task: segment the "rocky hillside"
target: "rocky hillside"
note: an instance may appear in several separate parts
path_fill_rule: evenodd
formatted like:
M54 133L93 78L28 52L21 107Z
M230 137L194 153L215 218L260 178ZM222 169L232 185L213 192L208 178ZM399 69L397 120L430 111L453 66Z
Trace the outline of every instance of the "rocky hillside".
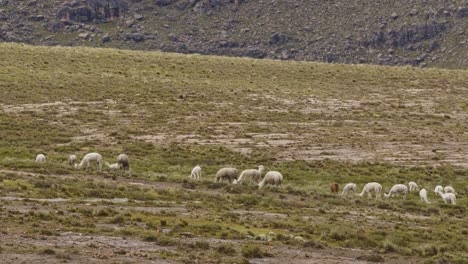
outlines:
M55 0L0 0L0 42L20 42L38 45L52 45L108 47L147 50L155 50L263 58L322 61L334 63L365 63L395 65L433 66L451 68L468 68L468 2L461 0L444 1L434 0L417 1L413 0L380 1L370 0L331 0L327 1L311 0L149 0L75 0L71 1Z

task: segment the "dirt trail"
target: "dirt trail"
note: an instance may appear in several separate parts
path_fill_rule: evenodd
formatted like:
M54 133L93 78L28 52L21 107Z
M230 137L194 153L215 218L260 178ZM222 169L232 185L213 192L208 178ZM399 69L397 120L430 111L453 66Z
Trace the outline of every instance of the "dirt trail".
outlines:
M186 263L173 260L162 259L158 254L162 252L177 252L177 247L164 247L156 245L155 243L127 238L104 236L83 235L78 233L66 232L56 236L42 236L24 235L20 236L0 234L0 246L4 248L9 248L8 244L22 245L23 250L35 247L52 249L53 253L49 251L49 255L25 253L18 254L12 253L0 253L0 258L7 263L26 263L32 261L36 264L39 259L44 264L59 263L119 263L128 262L173 264L174 263ZM268 246L269 252L274 252L274 256L260 259L251 259L249 263L258 264L276 264L289 263L308 264L321 263L325 264L344 263L368 263L366 262L357 260L357 257L371 252L364 250L342 249L296 249L285 246ZM233 241L217 239L187 239L183 238L184 242L193 242L197 240L202 240L210 243L211 247L215 247L222 243L233 243ZM395 259L385 263L397 263L402 259Z
M165 260L157 255L162 251L175 252L175 248L157 246L156 244L148 242L126 238L106 236L94 236L78 234L78 233L67 232L56 236L21 236L0 234L0 246L4 248L9 248L9 245L22 245L22 250L27 250L31 248L38 248L50 249L45 253L41 254L23 253L19 254L11 253L0 253L0 259L6 263L38 263L38 260L45 264L58 263L122 263L128 262L151 263L160 263L164 264L181 263L173 260Z

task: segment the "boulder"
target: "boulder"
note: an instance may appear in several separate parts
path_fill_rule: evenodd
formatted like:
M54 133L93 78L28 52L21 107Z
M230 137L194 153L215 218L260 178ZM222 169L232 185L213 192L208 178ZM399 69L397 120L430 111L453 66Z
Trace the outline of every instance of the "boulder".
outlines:
M187 6L189 3L185 1L181 1L183 2L179 2L174 5L180 10L185 10Z
M78 37L82 39L87 39L88 38L90 34L86 32L84 33L80 33L79 32Z
M200 0L188 0L188 4L192 7L196 5L199 1Z
M30 17L30 20L35 21L43 21L45 20L45 16L43 15L34 15Z
M461 19L466 18L464 17L468 17L468 7L461 7L461 6L457 8L456 14L456 18Z
M63 29L64 28L64 24L63 23L52 20L46 24L46 26L47 30L51 32L55 33Z
M162 7L163 6L167 6L171 5L174 1L175 0L155 0L155 4Z
M144 16L140 14L135 14L134 16L135 20L140 21L144 20Z
M106 42L110 42L111 40L111 38L109 34L107 33L101 38L101 42L106 43Z
M269 42L271 46L272 45L279 45L286 44L289 40L288 36L282 33L274 33L270 38Z
M139 33L126 33L125 35L125 39L128 40L132 40L136 42L139 42L144 41L145 38L143 34Z
M325 61L328 63L333 63L337 61L337 55L331 52L330 52L328 53L327 53L325 57Z
M178 38L176 34L174 33L169 33L168 36L169 39L174 42L179 40L178 39Z

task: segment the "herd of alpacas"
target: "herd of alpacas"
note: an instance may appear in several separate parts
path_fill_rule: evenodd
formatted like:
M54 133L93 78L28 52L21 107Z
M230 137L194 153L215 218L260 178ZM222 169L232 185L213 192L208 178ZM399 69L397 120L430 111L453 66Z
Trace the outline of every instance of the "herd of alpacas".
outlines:
M419 194L421 201L429 203L427 196L427 190L423 188L420 191L418 185L412 181L408 183L409 188L404 184L396 184L390 189L388 193L383 194L385 198L390 198L400 194L402 195L403 199L406 199L406 195L410 192L417 191L419 190ZM456 193L453 187L447 185L444 189L441 185L435 186L434 193L440 196L445 203L456 204ZM362 197L366 192L370 199L374 191L376 199L379 198L382 192L382 185L376 182L371 182L366 184L363 188L362 192L356 195ZM355 183L347 183L343 189L342 196L348 196L348 193L351 192L356 193L357 187ZM332 192L338 192L338 184L333 182L330 186Z
M102 155L98 153L92 152L94 153L89 153L85 155L79 164L76 163L78 159L76 155L70 155L68 159L68 165L76 169L82 169L85 164L87 169L89 172L91 169L91 163L96 163L98 173L102 171L102 167L103 161ZM105 162L105 165L112 171L117 171L119 170L124 172L130 170L130 165L128 156L125 154L119 154L117 157L117 162L112 164ZM46 163L46 158L44 154L37 154L35 161L38 163Z
M283 177L281 173L277 171L269 171L262 177L263 173L267 168L260 164L257 169L249 169L243 170L240 174L236 168L222 168L216 173L215 182L227 181L234 184L256 184L260 189L267 185L280 186L283 181ZM408 192L419 191L420 200L428 204L427 190L423 188L420 191L418 185L412 181L408 183L409 188L404 184L395 184L388 192L383 194L385 198L390 198L401 194L404 200ZM367 194L368 198L372 198L372 193L375 194L376 199L380 198L382 191L382 185L376 182L368 182L363 188L361 193L357 194L357 185L354 183L347 183L344 187L341 196L348 197L350 192L361 197ZM79 164L77 164L77 155L70 155L68 159L68 164L77 169L82 169L85 164L88 171L91 170L91 163L96 163L98 173L102 170L103 158L99 153L92 152L85 155ZM435 194L440 196L445 203L456 204L456 193L453 187L449 186L444 187L437 185L434 190ZM112 171L119 171L123 172L131 170L128 156L120 153L117 157L117 162L112 164L105 162L105 165ZM192 169L190 178L196 181L201 180L202 175L202 171L201 167L197 165ZM333 182L330 187L332 193L339 193L339 183ZM46 158L44 154L38 154L35 161L39 163L46 163Z

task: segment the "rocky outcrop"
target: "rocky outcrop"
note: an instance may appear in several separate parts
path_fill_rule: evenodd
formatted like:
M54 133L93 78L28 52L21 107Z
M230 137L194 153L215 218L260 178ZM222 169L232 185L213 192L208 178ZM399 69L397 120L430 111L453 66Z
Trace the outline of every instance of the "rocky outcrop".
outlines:
M103 22L115 19L123 16L127 7L127 2L120 0L88 0L84 2L80 2L76 0L72 1L63 3L61 7L57 13L57 18L60 20L82 22Z
M376 47L383 46L397 48L401 47L405 47L406 45L428 40L429 40L435 37L446 30L447 26L443 23L435 22L431 22L433 23L428 23L416 25L409 27L404 27L398 30L379 31L372 36L369 40L364 42L363 45L367 47L367 46Z
M406 0L387 1L363 0L312 1L296 0L281 1L185 0L31 0L19 1L19 8L12 8L14 0L0 0L0 41L10 41L44 45L82 45L176 52L291 60L321 61L331 63L368 63L372 64L430 66L461 68L468 68L468 60L465 55L468 44L466 37L468 25L468 6L465 1L457 0L447 2L438 0L412 1L410 6ZM106 26L93 24L110 22ZM66 35L54 33L64 31Z

